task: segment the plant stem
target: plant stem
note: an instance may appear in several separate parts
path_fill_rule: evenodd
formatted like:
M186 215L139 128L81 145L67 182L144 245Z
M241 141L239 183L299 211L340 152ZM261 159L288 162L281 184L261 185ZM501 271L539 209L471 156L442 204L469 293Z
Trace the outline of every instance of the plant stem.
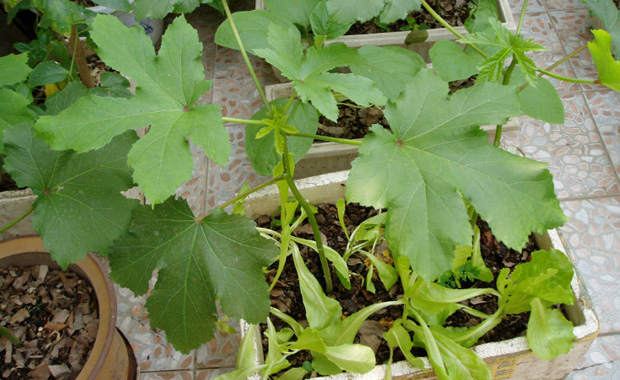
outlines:
M540 69L537 70L541 73L557 79L569 82L576 83L580 83L597 84L599 80L592 79L578 78L574 78L562 76L546 70Z
M528 4L528 0L524 0L523 6L521 12L519 21L516 33L516 36L520 36L520 35L525 17L526 8Z
M430 6L428 4L425 0L422 0L422 4L427 11L440 23L453 34L461 40L464 36L457 31L450 25ZM485 52L475 45L468 45L486 59L489 56Z
M222 117L223 122L234 123L242 124L261 125L266 125L265 121L260 120L244 119L233 118L227 117Z
M253 193L273 184L278 181L285 179L285 175L281 175L274 178L254 188L240 194L229 200L216 208L222 209L222 210L231 205L245 198Z
M245 63L265 106L268 106L269 103L259 81L254 69L253 68L243 44L237 29L233 18L228 5L227 0L222 0L222 4L225 11L226 16L230 23L232 30L233 34L238 45L243 58Z
M327 261L317 221L313 211L308 203L298 189L294 181L289 163L288 146L285 135L284 150L282 156L282 160L285 177L291 191L301 207L302 207L308 216L308 222L310 223L317 246L317 249L324 277L326 288L326 292L328 293L332 291L333 287L331 279L331 273Z
M503 81L503 85L508 85L510 82L511 77L517 62L514 56L513 56L512 60L509 66L504 74ZM495 147L499 147L501 139L502 132L503 130L503 125L499 123L496 127L496 130L494 140L494 145Z
M323 141L333 142L350 145L354 145L358 146L362 145L362 141L346 139L337 138L325 136L318 135L314 135L302 133L296 133L294 134L289 134L289 136L293 137L297 137L310 138Z
M33 206L32 206L22 214L12 221L10 222L0 229L0 234L1 234L8 230L24 219L31 213L33 212Z
M564 57L545 69L545 71L550 71L554 69L562 64L567 61L574 56L580 53L587 48L587 44L585 44L580 47ZM519 91L521 91L526 88L529 84L529 82L524 83L519 89ZM539 72L538 77L542 77L545 73L541 72L541 71L542 70L538 69Z
M79 73L81 82L88 88L94 88L94 83L90 69L87 64L85 57L84 52L78 38L77 33L77 26L74 24L71 29L71 33L69 42L72 47L69 51L78 68Z

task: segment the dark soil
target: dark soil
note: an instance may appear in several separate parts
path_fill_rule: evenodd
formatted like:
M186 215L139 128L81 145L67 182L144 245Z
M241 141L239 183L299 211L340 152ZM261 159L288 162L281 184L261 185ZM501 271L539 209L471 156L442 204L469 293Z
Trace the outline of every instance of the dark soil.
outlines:
M4 173L6 172L0 170L0 192L8 191L17 190L21 189L15 182L8 173Z
M361 257L354 255L348 260L349 272L359 275L350 275L351 289L346 291L332 268L332 281L335 289L327 295L340 301L345 316L350 315L366 306L379 302L396 300L403 291L399 282L387 292L380 281L375 281L376 294L369 293L363 285L361 278L366 278L368 267ZM486 264L496 277L503 267L511 268L519 263L530 261L530 253L538 249L532 237L523 251L519 252L508 249L494 238L485 222L479 220L478 224L481 231L481 251ZM291 257L289 257L279 281L272 291L272 305L304 324L305 312L296 271ZM391 327L394 320L402 317L402 307L392 307L380 311L371 316L362 328L366 331L365 335L358 334L355 342L370 345L376 352L377 363L386 363L389 357L389 349L381 335ZM317 221L324 239L324 243L342 253L346 249L347 240L338 220L336 206L328 204L318 206ZM483 343L509 339L520 335L526 330L529 313L523 313L508 318L478 341ZM378 213L375 209L348 203L345 215L345 222L349 233L362 221ZM320 283L324 285L318 256L311 250L303 247L302 252L305 263ZM458 312L449 318L446 326L476 326L480 321L463 312ZM488 314L494 313L497 309L496 299L490 296L478 299L469 306ZM303 362L312 360L311 354L305 350L287 358L293 366L301 366ZM299 227L297 236L313 239L309 225ZM495 287L494 283L473 282L475 283L462 283L462 288L481 287ZM262 227L270 227L271 217L263 216L257 219L257 224ZM272 282L277 269L277 262L266 273L267 282ZM288 326L277 318L270 318L277 330ZM404 360L403 355L397 348L394 353L394 362ZM425 350L414 347L413 354L417 356L426 356ZM263 337L263 351L268 352L267 339ZM390 262L389 253L387 257L379 255Z
M92 7L97 5L90 0L72 0L72 2L79 4L77 5L82 5L86 7Z
M88 282L73 272L50 269L45 265L26 268L16 268L0 269L0 325L6 328L21 341L21 345L14 345L4 337L0 338L0 374L3 379L13 380L32 379L37 380L58 379L69 380L77 377L89 355L95 340L98 326L97 303L94 291Z
M428 2L439 15L451 26L463 26L468 16L470 11L467 0L432 0ZM348 35L359 34L368 34L386 32L391 32L405 30L411 30L411 28L406 20L399 20L393 23L389 24L384 28L379 27L373 20L363 23L358 22L353 25L346 34ZM429 29L434 29L443 27L439 22L422 7L419 11L414 11L408 16L414 18L417 25L425 25Z
M370 127L374 124L379 124L389 129L389 125L384 116L382 109L375 106L365 108L350 104L345 103L338 105L339 113L338 119L336 123L322 116L319 119L319 128L317 134L323 136L350 139L354 139L363 138L366 134L370 133ZM450 94L460 89L471 87L476 83L474 77L463 80L455 81L450 84ZM314 142L321 142L318 139Z

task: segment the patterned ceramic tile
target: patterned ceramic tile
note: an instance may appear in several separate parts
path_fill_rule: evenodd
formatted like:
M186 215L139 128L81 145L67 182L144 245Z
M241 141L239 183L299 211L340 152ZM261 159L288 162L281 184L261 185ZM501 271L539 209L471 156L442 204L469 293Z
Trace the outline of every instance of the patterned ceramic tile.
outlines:
M528 157L549 163L549 168L553 175L557 194L560 199L579 197L614 195L620 193L620 186L607 152L588 109L582 94L563 94L562 98L566 111L565 121L564 125L554 125L542 122L526 117L521 118L522 127L521 132L516 139L509 139L507 135L504 143L519 146Z
M526 9L526 13L538 13L546 11L546 9L543 4L543 0L529 0ZM513 14L513 16L520 15L523 7L524 0L511 0L509 2L511 11Z
M230 367L234 367L236 364L237 353L241 339L239 333L235 334L229 334L218 331L215 338L208 343L196 350L196 358L195 369L209 369ZM229 325L237 331L240 331L239 325L239 321L233 322L229 321Z
M598 78L598 74L590 53L587 49L572 57L569 61L574 71L577 78L594 80ZM580 85L584 91L603 90L608 90L605 86L598 84L591 84L583 83Z
M251 188L252 188L266 181L268 179L255 173L245 152L245 143L244 126L231 124L227 126L231 138L232 152L227 167L223 168L209 160L209 184L207 196L207 211L229 200L235 196L243 184L247 182Z
M224 368L205 370L196 371L196 373L195 380L212 380L218 376L232 371L236 368L232 367L230 368Z
M547 51L541 52L530 53L529 55L535 62L537 66L543 69L547 69L552 65L561 60L565 55L563 52L559 53L554 53ZM579 84L556 79L551 77L545 76L554 86L559 93L574 93L582 90ZM550 71L565 77L575 78L577 76L569 62L565 62Z
M584 92L585 96L593 117L609 153L613 164L617 172L620 176L620 94L610 90L599 92Z
M139 380L193 380L194 376L192 371L165 371L160 372L141 372Z
M592 39L590 30L591 24L587 9L579 9L575 10L566 10L549 12L551 19L559 38L565 49L567 55L576 49L582 46Z
M264 106L254 82L245 65L240 53L234 50L218 46L216 51L215 74L215 81L213 87L213 102L222 106L222 112L224 116L236 118L249 118L257 111ZM260 58L255 56L250 56L250 60L258 78L262 85L272 84L277 82L275 75L270 65Z
M561 10L576 9L585 8L585 6L581 0L541 0L544 4L548 11Z
M600 321L600 334L615 333L620 333L620 239L620 197L563 202L562 206L570 221L561 228L570 251L583 278Z
M523 24L521 36L527 39L533 39L535 43L542 45L549 51L553 53L559 53L564 52L563 48L549 16L545 11L540 13L528 13ZM515 22L519 22L520 14L514 14Z
M597 337L594 342L577 368L580 369L587 368L592 366L616 361L620 361L620 335L607 335Z
M581 370L574 371L563 380L613 380L620 379L620 361L614 361L616 362L598 365Z

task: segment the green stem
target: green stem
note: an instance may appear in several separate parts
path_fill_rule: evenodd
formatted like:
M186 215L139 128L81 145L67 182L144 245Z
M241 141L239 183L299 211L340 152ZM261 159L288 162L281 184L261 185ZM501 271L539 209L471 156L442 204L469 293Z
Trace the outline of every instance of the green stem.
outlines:
M285 104L284 113L286 113L287 112L289 108L292 104L296 96L296 92L294 89L288 100L286 106ZM288 117L287 118L288 120Z
M243 58L245 63L258 91L265 106L268 106L269 103L259 81L254 69L253 68L246 51L231 13L228 5L227 0L222 0L222 4L226 15L230 23L233 34L238 45Z
M562 76L546 70L540 69L538 69L539 72L548 76L561 80L574 83L578 83L597 84L599 80L580 78L574 78Z
M291 191L301 207L304 209L308 216L308 222L310 223L317 246L317 249L326 285L326 294L332 291L333 287L331 279L331 275L325 253L318 225L314 213L312 209L298 189L294 181L289 163L288 145L285 136L284 150L282 157L283 168L285 177Z
M550 71L554 69L562 64L567 61L574 56L580 53L588 47L586 43L580 47L561 59L545 69L546 71ZM529 82L528 81L519 88L519 92L526 88L529 84ZM545 74L541 72L538 75L538 77L541 77Z
M226 117L222 117L223 122L232 123L244 124L259 125L266 125L266 123L265 122L261 120L243 119Z
M239 194L225 203L216 208L223 209L245 198L251 194L273 184L278 181L283 180L285 176L281 175L274 178L254 188L240 194Z
M324 141L333 142L350 145L354 145L358 146L362 145L362 141L346 139L337 138L325 136L318 135L314 135L302 133L296 133L294 134L289 134L289 136L294 137L312 138L312 139Z
M0 234L1 234L8 230L24 219L31 213L33 212L33 206L32 206L22 214L12 221L10 222L0 229Z
M528 0L524 0L524 3L522 8L518 25L516 33L516 36L520 36L522 28L522 27L525 17L526 8L528 4Z
M503 310L501 307L498 311L474 327L471 328L466 331L453 339L455 343L461 343L466 342L472 339L478 339L481 337L500 323L502 319Z
M458 38L461 39L463 38L463 35L461 34L444 20L431 6L429 6L427 2L423 0L422 4L427 11L441 24ZM475 45L468 45L473 49L486 59L489 56L485 52Z
M511 77L514 70L516 66L517 61L514 56L513 56L512 60L505 73L504 74L503 81L503 85L508 85L510 82ZM496 130L494 140L494 145L495 147L499 147L501 139L503 129L503 125L499 124L496 126Z

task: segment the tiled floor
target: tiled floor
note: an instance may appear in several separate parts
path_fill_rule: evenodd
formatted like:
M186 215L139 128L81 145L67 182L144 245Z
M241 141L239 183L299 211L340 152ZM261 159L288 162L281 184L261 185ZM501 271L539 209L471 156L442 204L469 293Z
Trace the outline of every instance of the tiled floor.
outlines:
M566 377L570 380L593 379L620 379L620 96L597 85L581 85L552 80L561 95L566 108L566 121L564 125L553 125L522 118L522 132L505 134L505 143L518 146L530 157L547 162L554 176L557 193L570 220L561 230L589 291L600 319L600 334L592 348L574 372ZM210 379L233 368L239 337L221 334L210 343L187 355L176 353L167 342L163 333L150 329L143 297L135 298L128 290L117 288L119 299L119 326L128 337L136 352L142 380L161 379ZM238 53L215 45L213 41L214 32L222 17L207 7L203 7L187 17L197 29L204 46L204 63L208 79L214 79L213 89L201 99L201 103L216 103L223 107L224 114L233 117L250 117L260 106L259 97ZM587 11L580 0L530 0L522 33L547 47L548 51L532 55L538 64L546 67L585 43L589 36L590 23ZM178 193L190 199L195 212L200 215L230 197L245 181L254 186L264 179L252 172L250 164L243 152L243 128L239 125L227 125L233 147L233 154L227 168L221 168L209 161L200 150L196 150L196 175ZM594 67L587 49L558 68L559 74L593 78ZM253 58L253 64L263 84L275 83L275 78L270 68L262 60ZM511 0L513 12L518 20L523 0Z

